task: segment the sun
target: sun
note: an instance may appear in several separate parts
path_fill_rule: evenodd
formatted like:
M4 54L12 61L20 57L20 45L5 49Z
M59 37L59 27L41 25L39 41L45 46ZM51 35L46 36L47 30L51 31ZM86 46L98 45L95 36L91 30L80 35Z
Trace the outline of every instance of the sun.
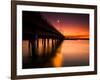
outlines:
M60 20L58 18L57 23L60 23Z

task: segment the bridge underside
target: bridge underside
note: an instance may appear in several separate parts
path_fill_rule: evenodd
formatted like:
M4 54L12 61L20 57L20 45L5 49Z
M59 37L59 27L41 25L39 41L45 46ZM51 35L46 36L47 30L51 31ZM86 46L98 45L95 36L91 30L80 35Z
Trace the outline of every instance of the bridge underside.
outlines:
M23 11L23 40L27 39L25 40L30 39L35 39L40 38L47 39L45 38L50 39L50 38L53 39L59 39L60 40L64 38L64 36L58 31L48 22L47 23L47 19L46 21L41 14L42 13L36 12Z
M23 68L27 68L31 67L29 68L36 67L34 68L41 67L46 64L47 64L50 59L56 55L57 54L53 54L56 53L56 49L60 46L61 43L64 38L64 36L58 31L45 19L44 18L41 14L40 12L39 12L23 11L22 14L22 27L23 25L22 30L23 30L22 32L23 46L22 44L23 48L22 47L23 54L29 53L27 54L32 57L29 57L32 59L30 60L29 58L28 62L30 62L26 64L26 60L24 60L25 58L23 57ZM42 54L42 56L39 55ZM37 62L34 62L35 61Z

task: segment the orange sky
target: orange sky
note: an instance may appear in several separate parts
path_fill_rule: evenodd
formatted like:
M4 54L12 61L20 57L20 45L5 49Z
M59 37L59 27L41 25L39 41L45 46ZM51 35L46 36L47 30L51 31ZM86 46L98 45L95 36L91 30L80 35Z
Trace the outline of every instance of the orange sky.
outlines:
M68 13L52 13L44 12L43 15L46 20L47 18L47 21L51 23L55 28L65 36L67 37L70 36L75 36L81 38L81 37L84 38L89 38L89 15L87 14L76 14L72 13L74 14L70 13L72 14Z
M83 25L81 28L81 25L70 25L71 24L67 25L69 24L65 25L67 24L63 25L62 25L58 23L53 23L54 26L58 26L56 27L55 28L59 31L65 36L78 36L85 37L89 37L89 30L82 27L86 26L87 25ZM75 28L72 27L74 26ZM68 26L68 27L67 28L67 26Z

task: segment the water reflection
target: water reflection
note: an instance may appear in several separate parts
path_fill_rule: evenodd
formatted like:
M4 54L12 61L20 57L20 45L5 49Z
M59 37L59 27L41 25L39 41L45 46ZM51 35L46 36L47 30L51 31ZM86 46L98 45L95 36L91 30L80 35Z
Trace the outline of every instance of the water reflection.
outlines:
M89 40L63 40L63 41L52 39L40 39L42 38L39 39L34 41L34 40L31 41L27 40L23 40L22 45L23 45L22 49L24 50L22 50L23 56L23 68L38 68L53 67L62 67L66 66L64 67L71 66L84 66L89 65Z
M89 40L64 40L61 46L59 47L61 51L62 57L63 55L62 66L84 66L89 65Z
M60 45L62 41L54 39L41 39L40 37L40 39L33 41L35 40L23 40L22 44L23 46L22 50L23 54L23 68L31 68L46 67L52 67L53 66L52 61L53 57L57 56L56 55L56 51L57 49Z

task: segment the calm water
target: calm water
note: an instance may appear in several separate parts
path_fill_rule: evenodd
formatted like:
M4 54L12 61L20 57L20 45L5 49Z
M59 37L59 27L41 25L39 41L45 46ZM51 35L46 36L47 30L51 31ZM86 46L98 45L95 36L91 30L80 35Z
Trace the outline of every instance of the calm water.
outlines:
M61 42L62 41L50 40L44 40L44 42L41 38L40 40L39 38L38 43L37 45L37 41L33 42L33 43L31 42L29 46L29 41L23 41L23 49L22 47L23 51L22 49L23 57L23 68L38 68L53 67L61 67L76 66L84 66L89 65L89 40L64 40Z

